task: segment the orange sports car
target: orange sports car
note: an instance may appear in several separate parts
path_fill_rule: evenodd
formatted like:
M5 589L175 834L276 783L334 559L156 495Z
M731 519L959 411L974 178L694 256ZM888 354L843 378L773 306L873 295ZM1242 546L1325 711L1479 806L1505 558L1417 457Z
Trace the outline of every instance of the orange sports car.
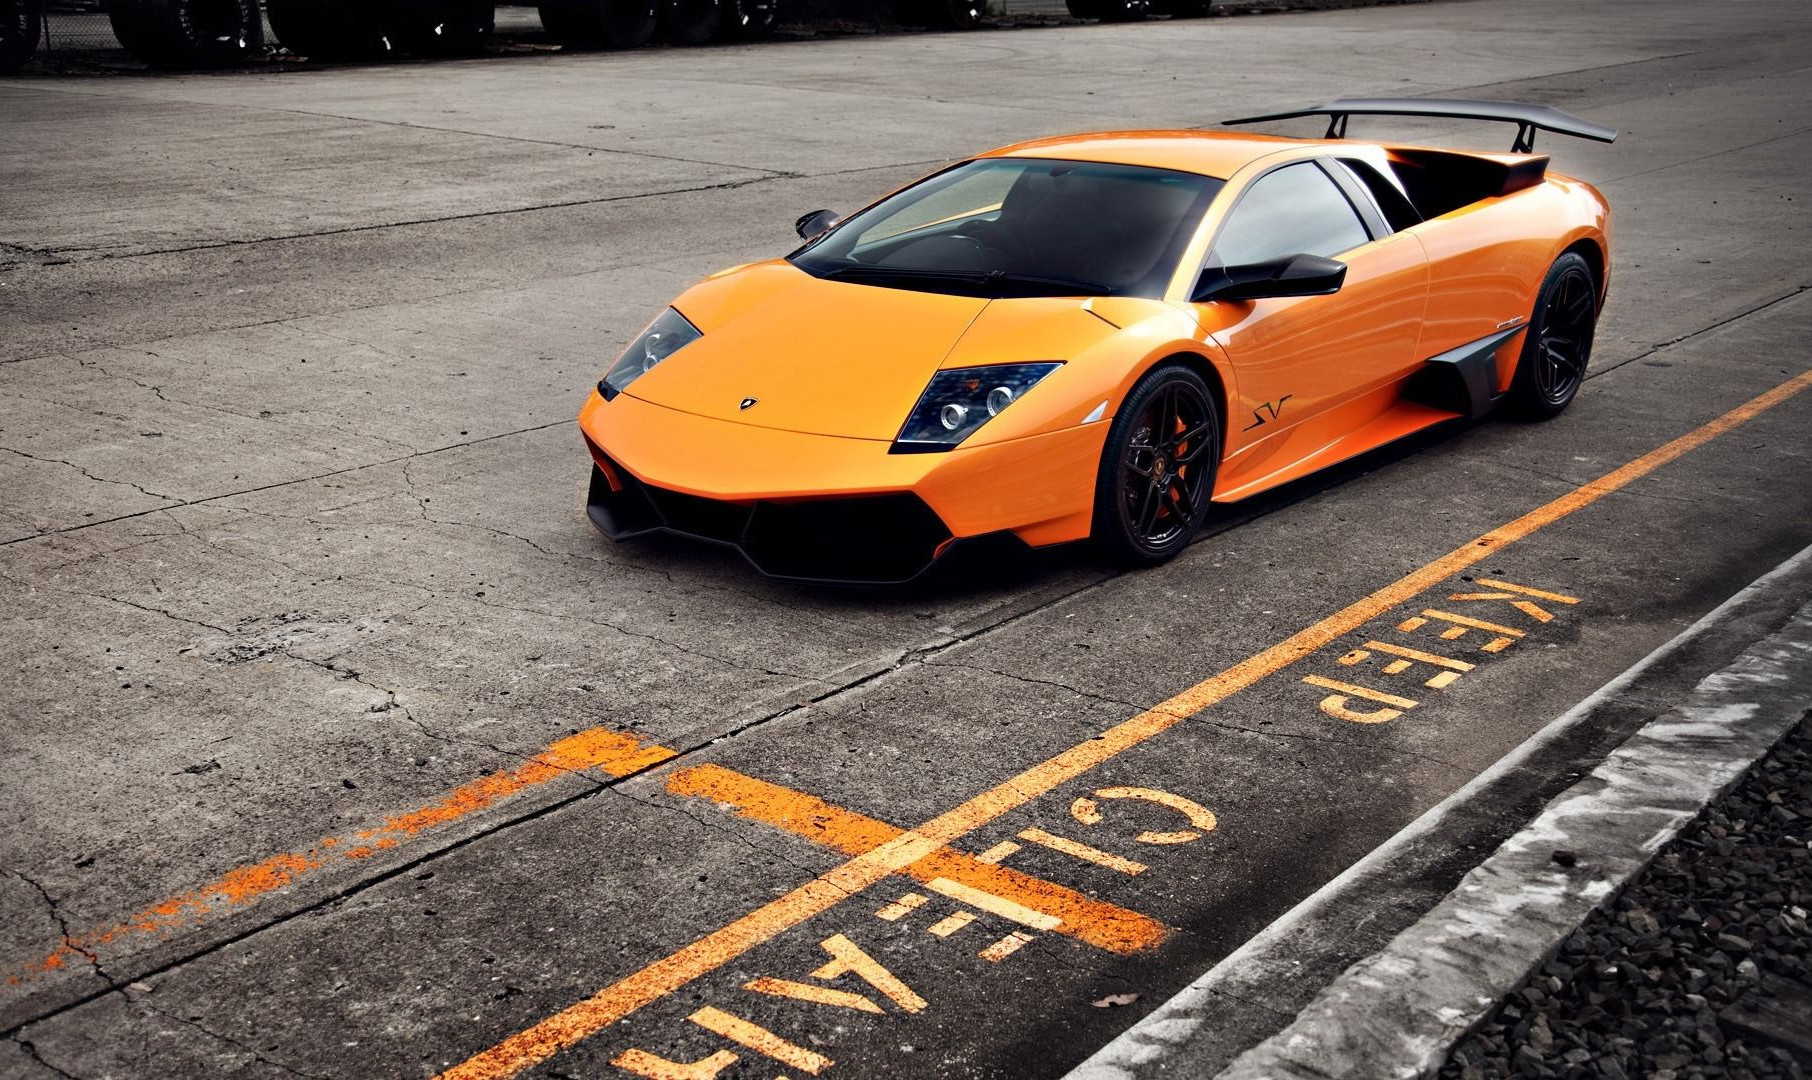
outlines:
M1091 538L1119 560L1155 565L1177 555L1199 528L1211 502L1234 502L1433 425L1507 406L1528 418L1558 415L1580 388L1609 275L1608 203L1592 185L1551 172L1532 146L1537 129L1609 142L1617 133L1546 107L1499 102L1410 99L1353 99L1229 124L1326 115L1326 137L1303 139L1214 131L1127 131L1048 138L1001 148L944 169L844 218L819 210L796 223L805 244L785 257L720 271L684 292L641 333L598 383L578 418L593 462L588 516L613 539L662 530L736 546L763 573L799 580L897 582L917 576L962 541L1006 535L1037 547ZM1346 140L1346 119L1355 113L1456 117L1517 123L1514 149L1505 155Z

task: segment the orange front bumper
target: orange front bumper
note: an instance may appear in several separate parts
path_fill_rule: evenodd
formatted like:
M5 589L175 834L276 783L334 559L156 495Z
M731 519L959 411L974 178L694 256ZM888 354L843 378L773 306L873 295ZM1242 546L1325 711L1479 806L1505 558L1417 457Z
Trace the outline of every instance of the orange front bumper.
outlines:
M1102 422L995 444L964 445L943 454L890 454L886 442L797 433L733 423L678 411L620 394L608 403L594 390L578 418L596 464L616 482L605 481L610 493L636 485L734 507L792 504L898 494L914 496L930 509L952 539L1007 532L1034 546L1082 539L1089 533L1096 472L1108 425ZM700 535L700 530L668 522L656 526ZM850 534L843 542L860 545L867 538ZM691 510L710 514L710 506L692 503Z

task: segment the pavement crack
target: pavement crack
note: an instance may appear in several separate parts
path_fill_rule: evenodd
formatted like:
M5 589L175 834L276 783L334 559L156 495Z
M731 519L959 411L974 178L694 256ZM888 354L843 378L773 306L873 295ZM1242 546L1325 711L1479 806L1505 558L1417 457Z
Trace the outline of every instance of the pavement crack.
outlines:
M32 1061L45 1069L66 1080L82 1080L82 1078L59 1067L44 1058L34 1043L18 1034L14 1034L9 1037Z
M11 447L0 447L0 451L4 451L32 461L62 465L75 470L88 479L95 482L130 487L144 495L153 498L179 504L185 501L177 497L152 491L134 482L114 479L97 475L84 466L68 460L37 455ZM39 537L51 533L38 533ZM33 539L36 537L23 537L22 539Z
M279 233L247 238L229 238L168 247L126 251L107 251L107 245L44 248L38 254L68 261L109 261L309 239L352 235L389 229L439 224L670 196L727 190L773 181L799 178L798 174L774 172L766 175L706 184L691 185L644 192L557 201L524 206L397 220L295 233Z
M116 984L102 966L97 955L82 944L82 939L73 932L68 922L61 912L59 904L45 886L22 871L12 869L11 873L22 882L37 892L43 901L52 920L56 923L62 944L85 959L96 975L111 986Z
M685 806L659 802L637 796L620 787L614 786L607 788L611 793L648 808L681 815L699 824L733 839L754 852L777 860L815 879L822 874L821 870L799 863L787 854L756 842L749 834L749 830L734 827L729 822L713 819L694 813ZM847 890L842 890L846 896L854 895Z
M1797 298L1812 288L1812 284L1800 284L1782 293L1704 326L1651 345L1641 352L1588 372L1584 379L1589 380L1599 377L1635 361L1640 361L1660 352L1717 330L1752 315Z
M1147 711L1152 707L1126 699L1081 689L1061 681L1017 674L980 665L958 662L940 662L924 660L925 666L967 670L989 674L1015 681L1035 685L1047 686L1063 690L1078 697L1132 710L1135 714Z
M127 995L135 1004L166 1019L183 1025L249 1055L255 1062L307 1080L330 1080L326 1076L306 1072L267 1056L264 1052L242 1041L207 1027L196 1018L182 1016L157 1006L143 994L135 996Z

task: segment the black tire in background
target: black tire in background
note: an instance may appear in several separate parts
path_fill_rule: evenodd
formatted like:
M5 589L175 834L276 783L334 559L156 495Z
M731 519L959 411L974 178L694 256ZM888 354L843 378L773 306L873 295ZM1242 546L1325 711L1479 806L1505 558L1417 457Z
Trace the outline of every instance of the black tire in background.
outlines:
M1154 14L1166 15L1172 18L1197 18L1207 16L1210 12L1210 0L1153 0L1150 10Z
M1589 363L1598 312L1596 280L1589 263L1578 252L1565 252L1556 260L1543 280L1505 404L1512 415L1528 420L1545 420L1560 415L1577 395Z
M467 56L482 53L495 30L495 6L492 0L389 0L389 20L393 42L405 51L428 56Z
M149 36L143 20L143 0L107 0L105 7L113 33L122 47L135 57L143 57L149 46Z
M684 45L701 45L722 36L725 25L733 16L734 0L662 0L659 10L660 29L665 38L674 43Z
M1095 19L1104 22L1129 22L1143 20L1152 9L1151 0L1066 0L1066 6L1072 17Z
M658 26L657 0L546 0L538 6L543 25L547 33L563 44L576 47L627 49L637 48L649 41Z
M319 60L366 60L382 58L393 54L396 48L386 16L385 6L371 0L267 0L267 13L277 41L293 54Z
M725 40L738 41L758 40L770 36L778 24L780 16L779 0L732 0L729 15L721 25L722 36Z
M1106 436L1096 481L1091 540L1104 555L1118 563L1150 567L1167 561L1182 551L1197 534L1209 508L1222 447L1221 420L1214 395L1203 376L1188 366L1173 361L1154 368L1136 383L1120 406Z
M10 74L20 69L34 52L42 36L42 26L38 0L0 0L0 75Z
M112 0L108 6L109 19L117 39L128 51L147 64L160 67L221 67L247 63L263 54L262 18L257 0Z
M893 0L892 9L896 19L903 24L938 29L972 30L979 22L984 10L984 0Z

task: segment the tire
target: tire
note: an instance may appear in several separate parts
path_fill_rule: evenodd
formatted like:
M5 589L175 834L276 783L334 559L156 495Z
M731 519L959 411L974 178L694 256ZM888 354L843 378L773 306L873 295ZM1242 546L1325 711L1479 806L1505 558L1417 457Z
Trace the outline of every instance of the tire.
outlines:
M267 0L267 10L273 31L281 44L292 53L312 59L327 61L350 61L379 59L394 54L395 46L383 6L364 0Z
M1175 19L1206 17L1210 11L1210 0L1156 0L1151 6L1151 13L1165 15Z
M389 24L392 28L392 39L399 48L412 53L431 56L469 56L483 52L495 29L495 7L491 0L391 0Z
M1581 386L1590 357L1598 311L1596 281L1589 263L1577 252L1567 252L1557 259L1543 279L1506 403L1511 414L1527 420L1546 420L1557 416L1569 406Z
M931 11L934 26L945 29L972 30L978 26L984 13L984 0L939 0L932 4Z
M575 47L597 47L619 49L632 49L648 43L658 26L657 0L550 0L539 5L544 29L563 44Z
M150 48L149 33L144 24L142 0L107 0L105 7L112 30L121 47L134 56L142 58Z
M731 0L729 16L721 24L720 33L723 40L734 41L749 41L767 38L774 32L780 17L779 0Z
M1144 20L1152 9L1151 0L1066 0L1066 7L1073 18L1097 19L1102 22L1131 22Z
M1213 394L1201 374L1179 364L1167 364L1150 371L1131 390L1109 429L1098 472L1091 537L1099 549L1113 561L1138 566L1154 566L1172 559L1188 545L1206 517L1221 453L1221 421ZM1160 484L1153 472L1169 480Z
M115 0L108 9L115 35L130 52L151 66L198 68L223 67L245 64L263 54L262 18L257 0Z
M723 35L725 25L733 16L734 0L662 0L659 11L659 20L662 33L667 40L680 45L702 45Z
M39 0L0 0L0 75L8 75L19 70L34 53L42 37L42 26Z

